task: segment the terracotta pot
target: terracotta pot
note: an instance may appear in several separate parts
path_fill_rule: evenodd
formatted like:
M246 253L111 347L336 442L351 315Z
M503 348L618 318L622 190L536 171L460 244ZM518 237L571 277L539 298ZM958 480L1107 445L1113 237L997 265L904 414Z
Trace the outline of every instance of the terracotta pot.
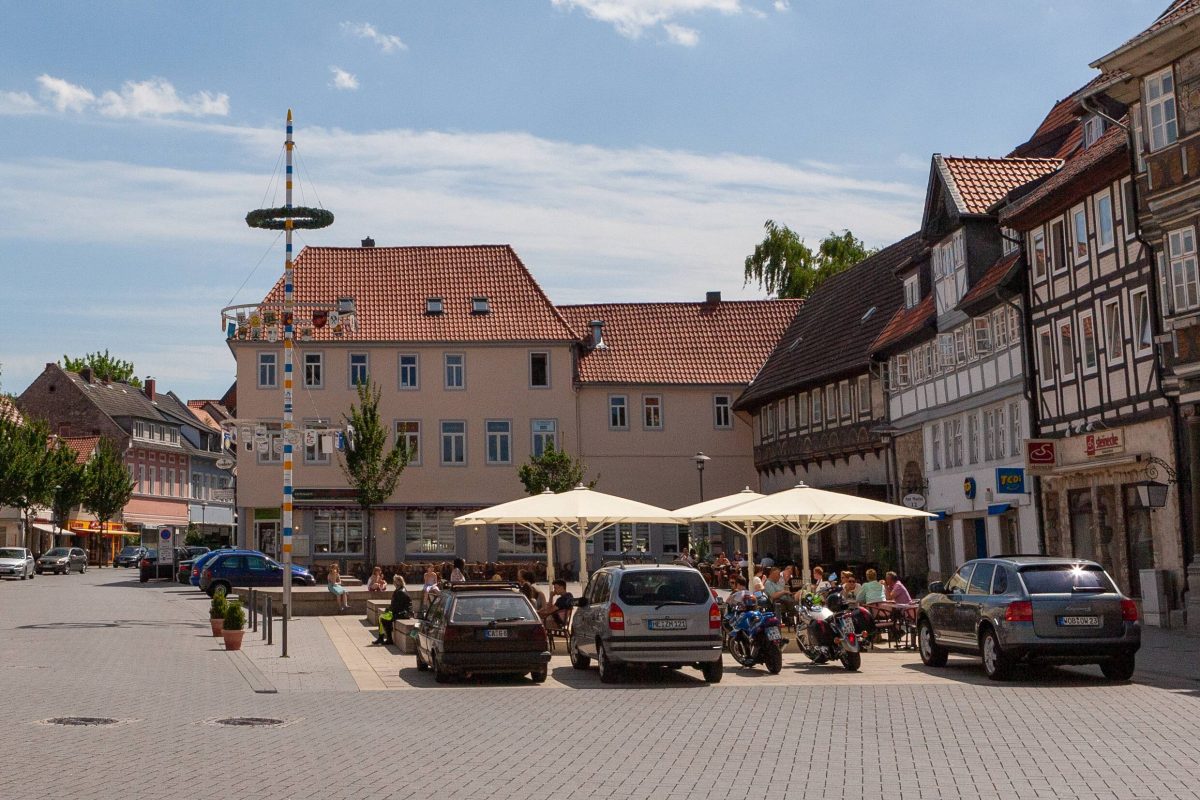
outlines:
M245 632L244 629L235 631L227 630L223 630L222 633L224 640L225 647L227 651L241 650L242 640Z
M223 618L218 618L216 619L210 619L211 630L214 637L222 635L223 629Z

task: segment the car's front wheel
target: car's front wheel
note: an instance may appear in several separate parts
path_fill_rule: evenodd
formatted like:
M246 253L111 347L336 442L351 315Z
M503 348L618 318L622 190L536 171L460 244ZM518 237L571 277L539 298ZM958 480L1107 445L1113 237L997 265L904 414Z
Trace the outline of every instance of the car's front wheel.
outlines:
M945 666L948 659L948 651L935 642L932 626L928 619L922 619L918 629L918 643L921 660L926 666L937 667Z
M1011 669L1011 660L1002 650L996 634L993 630L989 629L982 634L980 646L985 674L989 679L998 681L1007 679Z
M1131 679L1135 670L1135 654L1127 653L1116 657L1099 665L1103 674L1108 680L1124 682Z

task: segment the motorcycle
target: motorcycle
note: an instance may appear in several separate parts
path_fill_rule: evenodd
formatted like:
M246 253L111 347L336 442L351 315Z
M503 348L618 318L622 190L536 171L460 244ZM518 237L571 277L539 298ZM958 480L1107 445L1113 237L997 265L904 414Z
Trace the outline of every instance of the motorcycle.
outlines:
M731 609L725 618L726 641L729 652L741 666L749 668L762 662L771 674L778 674L782 668L782 648L787 642L780 630L780 622L765 594L759 593L746 599L738 609Z
M811 593L803 596L800 603L800 624L798 628L797 642L803 653L816 664L822 664L834 659L838 659L847 671L857 671L861 665L861 650L869 638L863 631L865 624L862 609L844 607L839 595L831 595L830 600L836 608L828 607L820 596Z

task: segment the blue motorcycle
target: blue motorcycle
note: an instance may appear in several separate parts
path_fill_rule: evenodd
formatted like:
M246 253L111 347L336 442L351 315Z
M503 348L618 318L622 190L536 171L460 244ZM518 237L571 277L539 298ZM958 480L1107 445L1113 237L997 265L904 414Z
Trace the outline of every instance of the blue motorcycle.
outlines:
M741 666L749 668L761 663L765 665L771 674L778 674L782 668L782 647L789 641L782 636L780 621L764 592L746 598L739 607L730 609L726 617L726 644L730 653Z

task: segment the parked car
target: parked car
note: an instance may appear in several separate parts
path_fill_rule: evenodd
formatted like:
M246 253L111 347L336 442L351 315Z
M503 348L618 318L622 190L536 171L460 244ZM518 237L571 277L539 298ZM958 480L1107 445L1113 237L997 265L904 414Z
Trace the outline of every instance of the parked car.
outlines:
M196 559L205 554L211 552L209 548L198 546L186 546L177 549L177 556L178 564L176 572L176 580L182 584L188 584L192 570L192 566Z
M137 566L145 554L146 548L139 546L126 546L114 557L113 564L114 567L124 567L128 568Z
M723 675L721 613L703 577L696 569L682 564L664 565L623 564L604 567L592 575L570 623L567 649L575 669L587 669L592 659L597 659L601 682L615 682L622 666L630 664L661 665L674 668L690 665L700 669L707 682L718 683Z
M550 656L547 633L540 617L527 598L512 584L466 582L453 584L434 601L419 629L416 652L417 669L423 671L432 669L438 683L449 682L454 675L507 674L519 675L528 672L535 684L546 681Z
M1048 556L1014 556L976 559L964 564L945 585L934 582L920 604L918 614L918 643L922 661L929 666L944 666L950 651L981 656L987 677L997 680L1006 678L1018 663L1098 664L1107 679L1127 681L1135 670L1135 655L1140 646L1140 626L1135 601L1123 596L1103 567L1092 561Z
M200 588L211 596L218 591L228 592L232 587L267 587L283 585L284 566L263 554L255 551L219 551L213 558L205 563L200 576ZM304 567L294 564L291 569L293 585L316 585L315 577Z
M139 581L145 583L152 579L170 578L173 573L174 567L174 560L159 561L159 550L155 548L145 549L142 559L138 562L139 572Z
M199 587L201 572L205 563L220 554L235 551L229 548L218 550L214 550L196 557L193 561L190 575L188 581L193 586Z
M35 572L40 575L45 571L51 571L57 574L66 574L71 571L85 572L87 567L87 557L85 552L82 548L74 547L55 547L40 555L35 565Z
M18 577L22 580L33 578L35 574L35 561L31 553L27 548L19 547L5 547L0 549L0 577Z

